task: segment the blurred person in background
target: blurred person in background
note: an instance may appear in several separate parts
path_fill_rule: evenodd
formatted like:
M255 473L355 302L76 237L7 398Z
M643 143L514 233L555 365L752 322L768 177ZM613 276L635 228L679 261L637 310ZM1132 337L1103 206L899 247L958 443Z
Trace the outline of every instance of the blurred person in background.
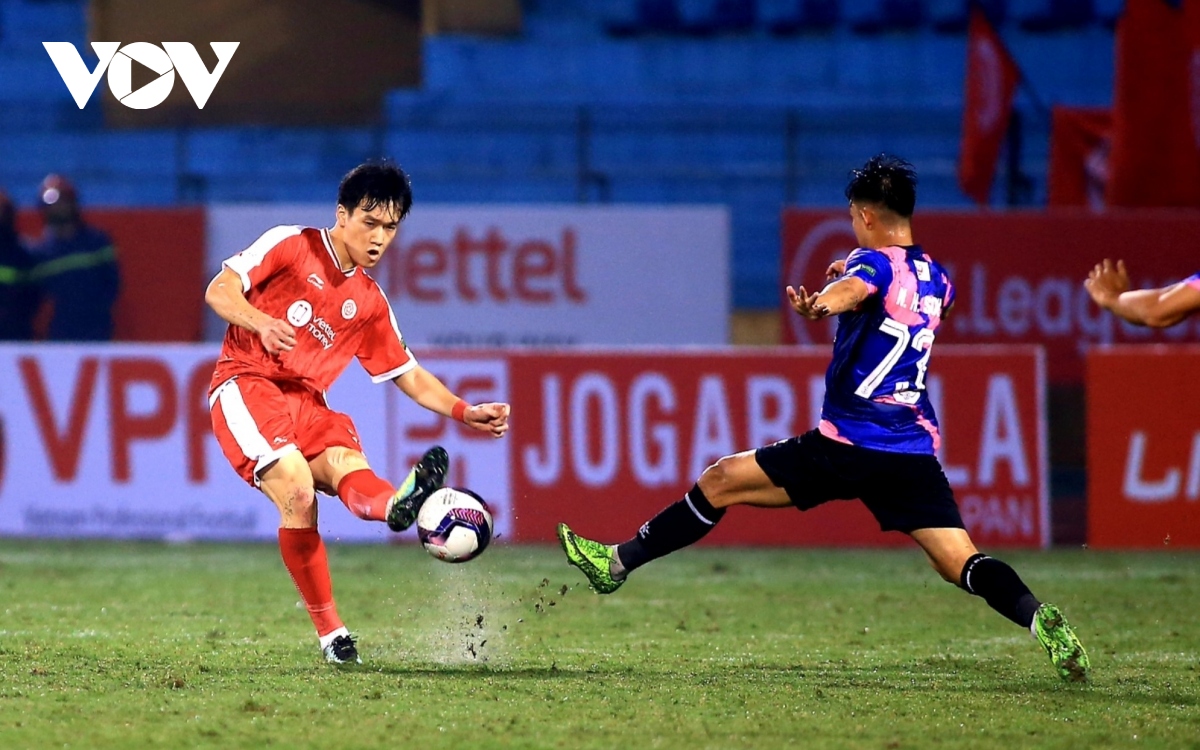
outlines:
M1096 304L1132 324L1155 328L1166 328L1179 323L1200 310L1200 271L1181 281L1164 287L1132 290L1123 259L1114 263L1108 258L1094 267L1084 282L1085 287Z
M23 244L16 230L16 208L7 194L0 190L0 341L25 341L32 338L33 320L38 307L39 297L36 287L30 282L29 275L33 261Z
M115 246L107 234L85 223L81 217L77 192L72 184L61 176L52 173L43 180L38 193L38 206L44 221L43 236L29 249L35 263L29 277L52 308L46 339L53 341L106 341L113 339L113 308L120 288Z

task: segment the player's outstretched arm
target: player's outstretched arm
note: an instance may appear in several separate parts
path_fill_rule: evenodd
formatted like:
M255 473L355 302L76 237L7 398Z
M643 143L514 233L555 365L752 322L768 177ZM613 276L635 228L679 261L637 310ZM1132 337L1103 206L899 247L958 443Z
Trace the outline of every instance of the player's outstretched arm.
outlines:
M393 380L400 390L420 405L436 413L462 421L474 429L489 433L498 438L504 435L508 428L509 405L505 403L488 403L469 405L450 391L436 376L418 365Z
M789 301L794 311L808 319L815 320L853 310L869 296L870 291L866 283L857 277L845 277L832 282L819 292L809 294L802 285L798 290L790 286L786 288Z
M1108 258L1096 265L1083 284L1096 304L1133 324L1156 328L1165 328L1180 322L1193 313L1200 311L1200 291L1184 282L1161 288L1131 290L1128 274L1122 260L1112 263Z
M254 307L246 300L238 274L224 267L221 272L211 281L206 290L205 301L226 322L258 334L266 350L274 356L295 348L296 341L294 329L284 321L273 318Z

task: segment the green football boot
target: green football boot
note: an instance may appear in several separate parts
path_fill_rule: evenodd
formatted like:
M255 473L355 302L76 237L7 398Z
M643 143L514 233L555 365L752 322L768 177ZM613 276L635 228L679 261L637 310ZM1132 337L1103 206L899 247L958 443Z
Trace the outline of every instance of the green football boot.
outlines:
M610 565L614 553L612 547L581 537L572 532L566 524L560 523L557 527L557 535L569 563L582 571L589 581L591 588L599 594L608 594L617 590L624 582L624 578L614 578L611 572Z
M1089 660L1085 650L1064 616L1056 605L1044 603L1039 606L1034 617L1034 630L1037 640L1046 651L1059 674L1064 680L1074 682L1084 682L1088 681Z
M421 507L427 498L443 486L449 463L448 452L442 446L434 446L427 451L413 467L388 504L385 519L388 526L393 532L401 532L407 529L415 522Z

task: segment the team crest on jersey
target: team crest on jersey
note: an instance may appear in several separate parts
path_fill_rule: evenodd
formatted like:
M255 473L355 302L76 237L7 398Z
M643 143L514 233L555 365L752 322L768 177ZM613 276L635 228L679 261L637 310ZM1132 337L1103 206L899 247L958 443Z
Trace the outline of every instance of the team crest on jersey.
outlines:
M304 326L311 320L313 310L311 304L304 300L297 300L289 306L287 313L287 320L294 326L300 327Z
M342 316L345 320L350 320L354 318L357 312L357 307L356 302L352 299L346 299L340 311Z
M916 270L918 279L921 281L931 281L930 267L928 262L921 260L914 260L913 263Z

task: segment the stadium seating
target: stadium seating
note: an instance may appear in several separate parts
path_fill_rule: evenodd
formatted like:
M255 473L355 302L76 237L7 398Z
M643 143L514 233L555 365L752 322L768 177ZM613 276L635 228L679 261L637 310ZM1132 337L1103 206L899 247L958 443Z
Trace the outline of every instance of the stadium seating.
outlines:
M927 7L927 17L930 24L935 31L946 33L960 33L966 29L969 17L969 10L973 0L930 0ZM982 7L990 20L996 24L1001 24L1007 19L1008 0L978 0L978 4Z
M1124 8L1125 0L1094 0L1094 11L1097 22L1102 25L1110 28L1115 26L1116 22Z
M966 206L955 180L968 0L628 0L527 2L523 36L496 38L443 35L426 39L422 89L394 91L384 101L382 125L358 128L237 127L107 131L96 95L84 111L78 111L41 46L42 39L84 43L86 3L82 0L0 0L0 185L26 203L39 179L51 169L72 174L89 204L165 204L196 201L327 201L331 184L354 162L382 151L396 156L411 170L418 201L724 203L733 209L734 303L740 307L770 307L777 299L779 210L785 204L837 206L848 167L886 149L915 160L921 172L921 206ZM1111 94L1111 28L1120 6L1113 0L985 0L985 6L1044 102L1105 105ZM1035 180L1034 201L1043 199L1049 121L1022 93L1017 104L1026 112L1022 169Z
M1052 31L1070 27L1082 27L1096 20L1092 0L1010 0L1013 17L1020 27L1032 31Z
M920 26L924 19L924 8L920 0L864 0L863 2L847 3L843 10L843 16L852 31L862 33L877 33L910 29Z

